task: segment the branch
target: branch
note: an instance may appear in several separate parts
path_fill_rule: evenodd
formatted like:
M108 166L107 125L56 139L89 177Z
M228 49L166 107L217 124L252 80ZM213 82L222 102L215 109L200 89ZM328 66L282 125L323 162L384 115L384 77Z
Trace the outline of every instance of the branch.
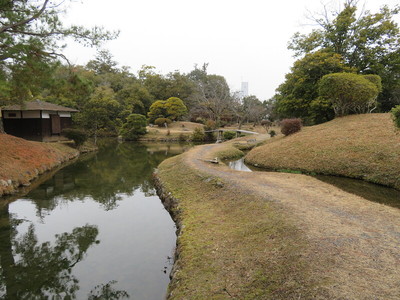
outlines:
M31 17L24 20L22 20L16 23L1 27L0 29L0 33L2 33L14 28L24 25L36 19L45 11L47 4L49 1L50 0L45 0L45 1L43 4L43 5L39 11Z
M60 57L66 61L70 68L72 66L71 62L68 59L64 54L53 52L45 52L43 51L42 53L47 56L50 57L54 58L59 57Z

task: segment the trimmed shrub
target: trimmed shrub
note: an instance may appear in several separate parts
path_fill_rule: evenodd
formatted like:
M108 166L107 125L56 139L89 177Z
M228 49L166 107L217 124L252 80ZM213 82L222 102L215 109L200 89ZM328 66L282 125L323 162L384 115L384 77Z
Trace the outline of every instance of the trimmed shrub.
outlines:
M198 128L195 128L192 134L192 135L191 139L192 141L201 142L205 140L205 134L203 129L196 127Z
M223 135L224 140L228 140L232 139L236 137L236 132L232 131L225 131L224 130Z
M170 119L166 118L157 118L154 122L154 124L158 126L159 127L165 127L165 122L167 125L170 124L172 121Z
M344 116L352 113L366 113L372 110L376 105L376 99L380 91L381 84L380 83L380 77L376 75L366 75L366 76L350 73L334 73L323 76L318 83L319 87L319 94L322 99L330 100L336 116Z
M62 130L62 134L69 139L73 140L75 143L75 144L77 147L81 145L88 139L88 135L87 134L84 130L71 128L66 128Z
M184 103L180 98L175 97L171 97L166 100L165 105L166 113L168 114L165 116L173 120L178 120L182 117L187 114L187 108Z
M400 128L400 105L397 105L397 106L391 109L391 111L393 119L394 122L397 127Z
M301 130L302 127L302 123L301 119L295 118L291 119L283 119L281 122L281 132L286 136L293 134Z
M120 131L120 134L124 139L129 140L136 140L142 135L146 134L147 130L146 129L147 121L145 116L138 114L132 114L127 117L127 121L123 125Z
M269 130L270 137L274 137L276 134L277 133L273 130L271 130L270 132Z
M158 118L161 118L166 116L167 112L165 107L166 101L162 100L157 100L150 106L148 114L147 114L149 118L149 122L152 123Z

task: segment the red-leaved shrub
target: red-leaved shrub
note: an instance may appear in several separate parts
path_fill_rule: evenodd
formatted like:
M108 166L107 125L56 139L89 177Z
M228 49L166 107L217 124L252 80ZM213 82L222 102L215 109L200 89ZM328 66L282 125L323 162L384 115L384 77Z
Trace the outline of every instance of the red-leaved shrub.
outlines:
M302 122L301 119L297 118L292 118L294 119L283 119L281 122L281 132L286 136L293 134L301 130L302 126Z

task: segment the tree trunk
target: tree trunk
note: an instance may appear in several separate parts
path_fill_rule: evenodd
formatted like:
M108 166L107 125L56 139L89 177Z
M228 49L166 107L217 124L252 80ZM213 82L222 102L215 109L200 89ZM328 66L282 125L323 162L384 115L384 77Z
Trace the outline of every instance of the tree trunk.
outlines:
M241 119L239 122L238 128L239 130L243 127L242 126L244 119Z

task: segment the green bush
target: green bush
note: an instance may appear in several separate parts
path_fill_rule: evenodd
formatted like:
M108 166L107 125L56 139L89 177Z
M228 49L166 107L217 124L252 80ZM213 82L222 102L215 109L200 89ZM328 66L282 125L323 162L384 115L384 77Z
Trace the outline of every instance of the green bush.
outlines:
M378 75L370 74L366 74L368 75L363 75L363 77L373 83L377 88L380 93L382 90L382 81L380 76Z
M158 118L160 118L165 117L167 113L166 110L166 106L165 108L166 101L162 100L157 100L150 106L148 114L147 114L149 118L149 122L152 123Z
M62 134L69 139L70 139L74 141L76 146L80 146L81 145L87 140L88 136L86 132L84 130L71 128L66 128L62 130Z
M158 126L159 127L165 127L165 122L167 125L170 124L172 121L170 119L166 118L157 118L154 122L154 124Z
M283 119L281 122L281 132L286 136L293 134L301 130L302 127L302 123L301 119L295 118L291 119Z
M274 137L276 134L277 133L273 130L271 130L270 132L269 130L270 137Z
M171 97L166 100L165 105L166 113L168 114L165 116L173 120L178 120L182 118L183 116L187 114L187 108L182 100L176 97Z
M157 100L150 106L148 114L149 120L150 122L154 122L158 118L168 118L174 120L178 120L184 116L187 112L187 108L181 99L175 97L171 97L166 100Z
M203 129L198 127L196 128L195 128L192 134L191 140L193 141L200 142L205 140L205 134Z
M129 140L136 140L142 135L146 134L147 130L146 129L147 121L145 116L138 114L132 114L127 117L127 121L123 125L120 131L120 134L124 139Z
M393 115L393 120L395 124L399 129L400 127L400 105L397 105L397 106L391 109L392 117Z
M364 76L351 73L334 73L323 76L319 82L319 94L322 99L330 100L336 116L343 116L352 113L366 113L371 110L375 105L376 108L376 99L379 93L381 85L380 82L380 77L376 75L368 75Z
M225 131L224 130L223 135L224 140L228 140L232 139L236 137L236 132L232 131Z

